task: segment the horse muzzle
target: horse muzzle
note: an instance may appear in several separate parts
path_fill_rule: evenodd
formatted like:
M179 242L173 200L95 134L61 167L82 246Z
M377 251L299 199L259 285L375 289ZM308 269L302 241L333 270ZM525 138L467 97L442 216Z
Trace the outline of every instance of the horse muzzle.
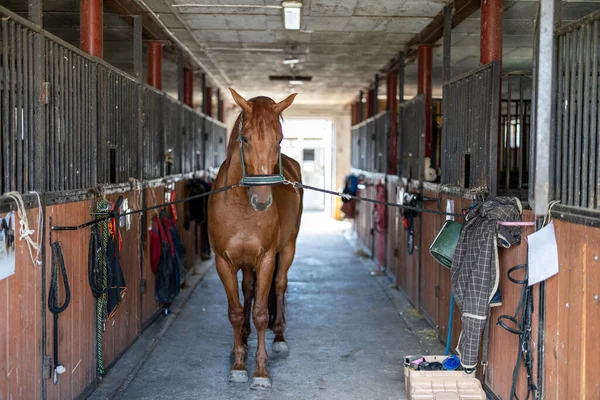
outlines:
M255 211L266 211L272 204L273 199L272 195L271 186L254 186L250 188L249 193L250 204Z

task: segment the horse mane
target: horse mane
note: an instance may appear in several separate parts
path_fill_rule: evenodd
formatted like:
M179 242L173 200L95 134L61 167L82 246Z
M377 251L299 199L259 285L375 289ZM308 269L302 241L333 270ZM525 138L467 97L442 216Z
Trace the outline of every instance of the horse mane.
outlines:
M273 111L273 105L277 103L269 97L263 96L258 96L248 100L248 102L252 104L252 112L244 117L244 128L247 129L256 126L258 127L257 134L262 138L263 133L269 129L274 130L280 129L280 125L284 120L282 115L277 116ZM242 115L240 112L230 134L227 150L227 160L231 160L231 155L233 151L237 151L239 145L237 142L239 134L239 126Z

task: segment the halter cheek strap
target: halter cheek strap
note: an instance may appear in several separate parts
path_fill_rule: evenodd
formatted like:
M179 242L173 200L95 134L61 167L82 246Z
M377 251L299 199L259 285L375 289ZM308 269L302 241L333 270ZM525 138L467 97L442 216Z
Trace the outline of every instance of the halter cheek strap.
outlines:
M260 175L247 175L246 172L245 162L243 150L243 134L242 136L243 128L244 114L242 111L238 131L238 135L239 149L242 168L242 177L240 181L240 186L256 186L275 185L284 183L285 179L283 175L281 148L279 146L278 154L279 174Z

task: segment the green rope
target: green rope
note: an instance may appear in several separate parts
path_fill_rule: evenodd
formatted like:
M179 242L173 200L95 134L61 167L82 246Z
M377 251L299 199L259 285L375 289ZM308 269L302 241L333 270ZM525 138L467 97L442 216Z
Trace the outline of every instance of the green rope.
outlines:
M97 366L97 371L99 376L104 376L105 372L104 368L103 353L103 333L105 329L105 324L107 317L107 295L106 290L108 286L108 271L106 255L107 254L108 234L108 221L106 220L100 223L101 238L99 260L98 265L101 270L102 288L103 292L96 301L96 315L97 319L96 334ZM106 211L110 204L105 200L100 200L97 205L97 212L101 212Z

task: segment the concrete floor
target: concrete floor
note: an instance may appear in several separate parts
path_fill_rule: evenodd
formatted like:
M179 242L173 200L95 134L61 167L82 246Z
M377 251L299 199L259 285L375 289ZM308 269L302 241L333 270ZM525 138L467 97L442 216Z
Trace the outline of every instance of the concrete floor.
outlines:
M287 303L287 325L286 336L291 351L287 356L273 355L271 350L272 332L267 335L269 356L268 366L273 384L272 389L258 392L250 390L250 383L234 384L227 382L231 363L232 331L227 316L227 304L223 289L214 268L209 272L126 388L118 397L125 399L332 399L405 399L402 361L403 355L422 353L426 351L411 333L379 278L370 277L369 264L357 256L342 233L350 225L333 221L319 214L305 214L295 262L290 270ZM256 336L253 328L247 365L251 377L255 367Z

